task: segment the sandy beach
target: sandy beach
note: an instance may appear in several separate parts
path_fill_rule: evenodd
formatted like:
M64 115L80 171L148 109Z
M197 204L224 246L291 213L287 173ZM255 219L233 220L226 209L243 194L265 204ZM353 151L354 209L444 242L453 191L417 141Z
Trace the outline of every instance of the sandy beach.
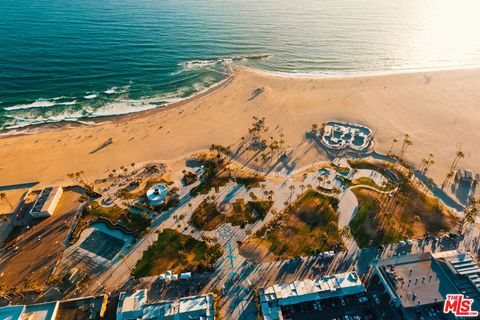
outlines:
M212 144L230 145L238 142L247 132L253 116L265 117L268 126L283 132L286 148L293 148L305 141L305 132L314 123L338 120L362 124L374 129L376 143L375 150L379 152L387 152L394 138L402 140L404 134L409 134L413 143L405 155L406 160L416 166L430 152L434 154L435 163L429 171L429 175L439 184L443 180L459 146L465 152L465 158L460 161L459 167L480 173L480 132L478 128L480 117L480 69L467 69L351 77L300 77L278 76L244 68L237 68L229 82L206 94L172 107L109 119L107 123L90 126L78 126L71 128L38 128L32 133L0 138L0 186L38 181L42 185L58 184L68 180L67 173L83 170L88 177L97 177L107 175L109 170L135 162L173 159L196 150L207 148ZM253 99L249 99L253 91L262 86L265 91ZM316 162L313 155L307 153L303 162ZM401 142L394 146L394 152L399 152ZM110 138L112 143L100 148Z

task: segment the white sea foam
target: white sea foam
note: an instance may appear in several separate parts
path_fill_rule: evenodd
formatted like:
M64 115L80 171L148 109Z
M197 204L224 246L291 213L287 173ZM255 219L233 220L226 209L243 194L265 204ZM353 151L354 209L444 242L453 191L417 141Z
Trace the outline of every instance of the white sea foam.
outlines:
M111 87L113 88L104 91L105 94L112 94L116 93L117 87Z
M3 129L11 130L12 129L17 129L39 124L49 123L68 122L79 122L79 119L84 116L81 112L77 111L77 112L46 116L38 116L34 118L28 118L24 116L9 116L12 120L5 125Z
M222 64L227 64L231 63L235 61L250 60L261 60L268 59L273 56L269 54L258 54L254 55L243 55L223 58L201 59L192 60L183 62L179 64L184 70L193 70L201 68L206 68Z
M227 78L214 84L210 84L215 79L212 77L206 77L203 81L194 85L194 88L197 92L192 96L186 97L182 97L186 91L190 90L190 87L183 87L172 93L163 94L154 97L135 100L131 99L117 100L98 108L93 108L90 104L83 105L81 110L56 115L46 114L44 115L30 114L31 118L27 115L7 115L10 120L3 124L0 130L11 130L20 132L25 128L34 125L62 122L75 122L89 124L89 122L84 119L89 118L111 116L134 113L153 109L179 102L203 93L210 89L220 85L229 79ZM50 102L51 105L66 105L77 104L76 100L71 101L59 102L56 103ZM128 90L129 86L122 87L122 92ZM42 101L43 105L47 105L46 101ZM97 94L90 94L91 97Z
M147 101L141 100L126 100L124 101L118 101L111 103L105 105L99 108L94 110L89 116L94 117L98 117L118 115L127 114L153 109L158 107L157 105L148 103Z
M25 109L38 108L44 108L51 107L55 105L55 103L51 101L43 99L39 99L34 102L29 104L25 104L10 106L11 107L6 107L3 109L9 111Z
M58 105L62 105L66 106L73 105L77 103L77 100L73 100L71 101L67 101L58 103Z
M83 97L86 99L93 99L97 97L97 94L90 94Z

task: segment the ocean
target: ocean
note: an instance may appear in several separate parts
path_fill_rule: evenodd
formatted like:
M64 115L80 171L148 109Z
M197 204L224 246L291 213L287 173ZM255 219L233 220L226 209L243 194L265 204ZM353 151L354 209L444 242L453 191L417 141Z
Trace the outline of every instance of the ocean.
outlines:
M476 66L480 65L480 18L480 2L475 0L175 0L0 0L0 131L40 124L67 121L87 121L91 118L136 112L159 107L187 98L218 83L227 76L226 65L234 63L242 64L272 72L294 74L343 75Z

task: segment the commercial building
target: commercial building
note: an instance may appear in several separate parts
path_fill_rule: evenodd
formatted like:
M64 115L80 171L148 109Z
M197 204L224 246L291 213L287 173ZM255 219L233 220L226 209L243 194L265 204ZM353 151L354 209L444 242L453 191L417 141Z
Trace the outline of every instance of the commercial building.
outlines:
M208 320L214 320L214 307L213 294L207 294L182 298L178 300L168 301L163 301L152 303L147 303L147 290L144 289L129 293L124 292L120 294L119 301L117 308L116 320L132 320L136 319L153 320L169 319L182 320L193 320L197 319Z
M143 310L147 302L147 289L143 289L132 292L122 292L119 297L119 303L117 307L117 314L116 319L118 320L137 319L141 319L143 315Z
M377 261L374 265L374 269L390 298L392 304L399 308L405 318L414 319L424 311L433 308L440 311L448 294L463 294L467 297L475 300L474 310L479 308L478 303L480 296L480 269L471 255L465 252L454 250L435 254L428 253L394 257Z
M63 193L62 187L49 187L42 189L29 214L34 218L43 218L52 216L54 212Z
M89 297L60 301L30 305L7 306L7 307L0 308L0 320L77 320L98 319L102 319L104 316L108 299L106 295L95 297Z
M20 306L8 306L0 308L0 319L5 320L17 320L22 319L22 315L24 314L26 307L27 306L22 305Z
M456 287L458 291L468 298L473 299L474 302L473 309L480 310L480 267L473 257L470 253L456 250L449 251L432 254L439 263L446 270Z
M325 299L345 296L363 293L365 292L365 288L356 272L349 272L320 278L312 280L308 279L298 281L288 284L276 284L270 287L259 289L259 297L263 319L268 320L284 319L282 312L282 308L303 303L318 301Z

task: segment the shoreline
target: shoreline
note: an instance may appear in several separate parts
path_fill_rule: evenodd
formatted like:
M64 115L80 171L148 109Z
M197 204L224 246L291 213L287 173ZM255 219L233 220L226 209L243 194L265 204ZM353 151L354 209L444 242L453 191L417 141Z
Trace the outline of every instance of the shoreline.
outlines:
M33 124L24 127L0 130L0 139L7 138L12 136L29 135L47 131L61 130L82 127L93 127L109 123L113 123L127 121L140 117L147 117L158 112L178 107L208 95L222 88L232 81L236 74L241 70L247 70L250 72L272 77L283 79L331 80L344 79L370 78L401 75L413 75L431 73L462 71L471 71L480 70L480 66L449 67L402 70L397 70L373 72L361 72L354 74L326 74L277 72L243 65L233 64L226 64L225 67L227 74L226 78L205 89L177 102L170 103L163 106L141 111L134 111L122 114L90 117L82 117L75 121L70 121L64 120L57 122Z
M305 72L291 72L273 71L247 66L241 66L254 72L257 72L276 77L287 78L310 79L325 79L332 78L334 79L366 77L380 77L384 76L408 74L430 73L450 71L475 70L480 70L480 65L458 66L449 67L427 68L418 68L377 71L362 71L351 73L338 73Z
M36 134L46 131L51 131L68 129L82 127L93 127L109 123L120 122L127 120L134 119L137 117L148 116L152 113L156 113L165 110L178 107L197 99L207 96L213 92L227 85L231 81L234 76L235 71L228 66L226 68L227 74L226 78L201 91L179 101L167 104L163 106L135 112L136 111L121 114L90 117L82 117L75 121L69 121L63 120L58 122L33 124L24 127L0 130L0 139L16 136Z
M298 154L292 161L292 170L317 161L316 148L305 140L305 132L315 123L341 121L368 126L375 135L375 151L387 153L393 139L398 139L393 152L399 153L404 134L409 133L413 144L404 155L404 160L415 168L429 152L435 153L435 163L427 175L441 184L460 144L465 154L459 165L459 169L468 169L480 174L480 132L476 129L480 115L480 69L404 73L381 76L347 77L282 77L270 75L260 70L239 66L233 69L231 75L220 84L198 95L168 106L130 114L101 118L94 124L58 124L38 127L0 136L0 186L38 181L41 185L58 184L66 180L66 174L83 170L88 177L106 176L108 171L133 162L138 163L153 159L163 160L174 159L188 152L209 148L212 144L235 145L247 134L254 116L265 117L268 126L272 129L268 136L284 135L285 147ZM265 89L252 99L252 93L261 86ZM111 140L107 146L98 148Z

